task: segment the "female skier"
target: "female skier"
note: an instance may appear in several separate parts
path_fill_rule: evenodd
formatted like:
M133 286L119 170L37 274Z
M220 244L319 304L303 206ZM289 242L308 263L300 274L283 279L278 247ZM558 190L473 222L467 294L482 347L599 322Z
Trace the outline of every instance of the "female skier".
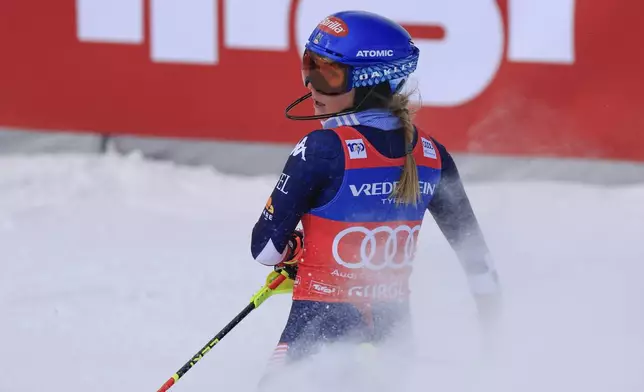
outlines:
M319 23L310 35L303 54L303 83L310 92L287 107L286 116L294 120L311 119L323 120L322 127L305 135L291 152L277 183L252 233L251 253L258 262L291 272L294 282L290 314L272 359L283 362L293 361L315 352L322 344L343 341L379 343L388 337L409 318L409 282L417 239L425 211L429 211L455 251L462 265L482 316L500 293L497 277L484 239L452 158L444 146L412 123L406 95L401 92L404 83L416 67L420 52L404 27L372 12L346 11L332 14ZM289 111L310 96L316 115L305 117L292 116ZM295 230L301 221L304 230Z

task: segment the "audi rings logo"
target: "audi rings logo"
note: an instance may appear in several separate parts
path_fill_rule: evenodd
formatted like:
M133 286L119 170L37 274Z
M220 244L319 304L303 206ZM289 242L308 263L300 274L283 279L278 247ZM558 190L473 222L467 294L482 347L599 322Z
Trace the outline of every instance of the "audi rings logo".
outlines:
M381 270L387 268L400 269L411 265L416 250L417 234L420 230L420 225L412 227L402 225L395 228L381 226L370 230L363 227L351 227L343 230L337 234L333 241L332 250L335 261L346 268L353 269L365 268L371 270ZM350 254L352 258L348 259Z

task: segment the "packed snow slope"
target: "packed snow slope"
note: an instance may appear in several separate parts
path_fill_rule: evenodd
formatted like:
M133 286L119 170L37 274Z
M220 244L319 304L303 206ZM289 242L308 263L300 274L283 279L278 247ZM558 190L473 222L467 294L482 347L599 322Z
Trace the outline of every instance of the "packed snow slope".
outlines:
M259 216L277 177L247 178L224 176L208 168L182 167L130 157L60 156L0 157L0 392L64 391L69 392L154 391L246 305L269 271L251 259L249 247L251 228ZM416 354L372 370L370 386L358 389L346 375L358 367L330 350L304 365L324 373L325 379L286 375L282 390L323 391L529 391L642 392L644 386L644 185L619 187L588 186L580 183L520 182L465 184L495 257L505 292L505 315L499 330L496 356L485 357L473 304L462 270L449 246L428 214L421 237L412 285ZM289 307L288 295L270 298L237 327L179 381L172 391L254 391L284 324Z

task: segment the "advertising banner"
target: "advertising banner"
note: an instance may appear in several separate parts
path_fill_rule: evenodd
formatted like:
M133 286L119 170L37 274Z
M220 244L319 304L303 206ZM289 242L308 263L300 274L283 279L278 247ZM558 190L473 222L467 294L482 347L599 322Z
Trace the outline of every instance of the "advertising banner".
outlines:
M644 3L640 0L399 0L395 2L364 0L75 0L3 0L0 4L0 125L35 129L194 138L295 143L303 134L319 127L319 121L295 122L284 117L285 107L306 92L300 75L300 55L309 32L328 14L345 9L362 9L384 14L407 27L421 51L419 66L411 85L419 90L421 107L416 122L453 150L479 153L602 158L644 161L644 71L643 23ZM297 113L312 111L308 101Z

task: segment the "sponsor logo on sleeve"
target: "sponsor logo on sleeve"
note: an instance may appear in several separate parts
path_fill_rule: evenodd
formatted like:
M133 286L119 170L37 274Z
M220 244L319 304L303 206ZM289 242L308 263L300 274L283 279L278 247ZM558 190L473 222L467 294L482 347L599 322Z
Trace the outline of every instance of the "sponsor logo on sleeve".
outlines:
M265 208L262 213L263 218L266 220L273 221L274 207L272 204L272 197L269 197L265 206Z
M289 192L286 190L287 184L291 177L285 173L281 173L279 179L275 188L285 195Z
M295 157L301 154L301 159L305 161L306 161L305 154L306 147L306 143L308 136L306 136L295 146L290 155L294 156Z

